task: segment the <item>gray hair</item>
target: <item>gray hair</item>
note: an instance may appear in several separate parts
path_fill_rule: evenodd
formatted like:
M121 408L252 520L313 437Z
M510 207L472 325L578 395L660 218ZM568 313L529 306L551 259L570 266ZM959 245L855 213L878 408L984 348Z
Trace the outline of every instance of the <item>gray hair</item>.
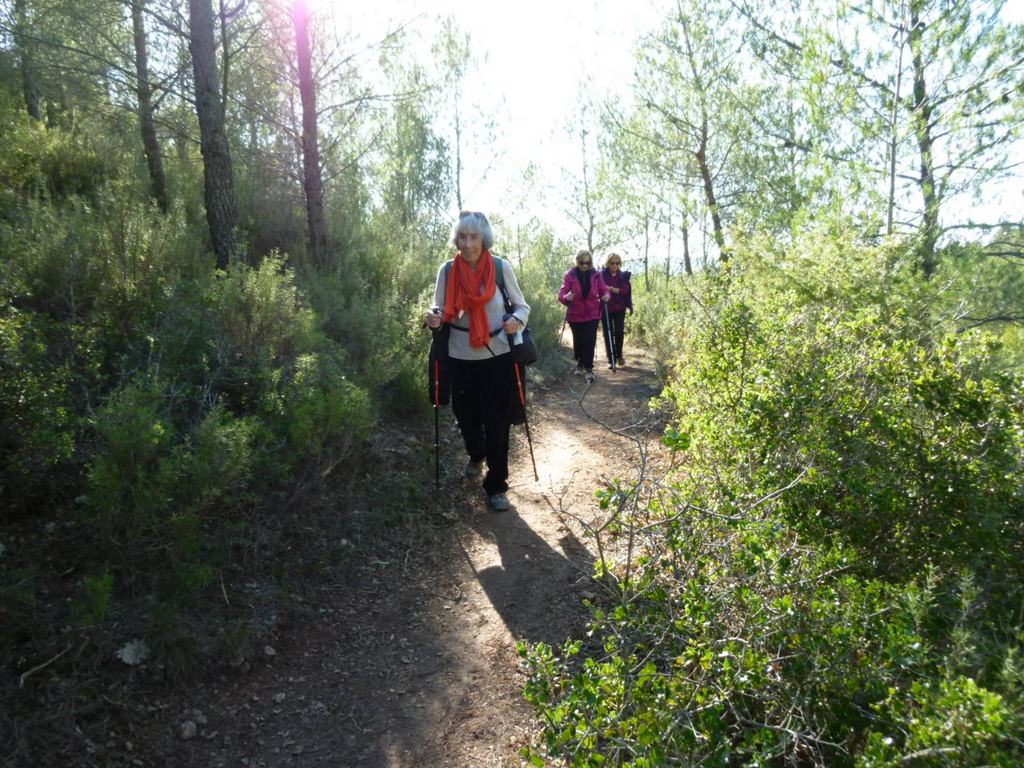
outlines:
M493 246L494 240L492 227L486 216L481 212L464 211L459 212L458 218L452 231L451 244L457 248L458 246L457 239L459 234L468 229L475 229L480 234L483 249L488 250Z

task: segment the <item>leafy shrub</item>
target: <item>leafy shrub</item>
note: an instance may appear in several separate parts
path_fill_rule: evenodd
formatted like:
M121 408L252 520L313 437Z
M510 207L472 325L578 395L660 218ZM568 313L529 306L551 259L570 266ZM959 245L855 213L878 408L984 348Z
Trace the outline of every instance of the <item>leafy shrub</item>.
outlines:
M1018 740L1024 731L1004 696L961 675L933 629L949 624L940 587L929 574L901 586L855 575L860 568L853 552L807 545L769 509L768 498L739 504L709 488L677 483L668 498L622 523L619 534L634 536L637 556L632 568L606 563L613 589L610 605L593 609L592 646L571 640L556 654L547 645L519 646L530 676L524 693L543 720L544 751L575 766L760 765L895 766L923 748L958 761L968 753L1008 766L1024 757ZM543 765L543 753L533 752L535 765Z
M547 260L537 255L532 255L524 261L521 271L517 271L517 279L527 302L531 307L529 323L533 334L538 354L538 365L547 368L553 363L553 367L562 365L562 361L558 361L554 354L559 350L558 334L562 331L565 309L557 300L557 292L561 285L560 276L556 273L558 277L557 285L553 288Z
M698 507L681 504L665 509L658 539L646 541L633 572L618 571L623 592L608 610L595 609L591 633L602 639L602 656L569 666L581 643L567 645L559 662L544 647L525 654L532 670L527 696L545 719L545 744L553 754L573 756L573 765L753 764L816 755L822 765L837 754L835 747L868 718L858 705L884 697L889 682L909 660L908 649L923 646L910 616L885 610L896 594L893 589L847 575L849 560L843 551L821 552L808 549L784 526L770 516L730 505Z
M658 281L649 291L644 288L642 280L633 279L633 299L635 310L628 318L627 331L652 353L656 365L655 373L662 382L667 381L674 363L686 346L687 336L691 329L701 321L693 310L695 302L691 292L698 279L688 276L679 278L665 285Z
M161 565L173 565L182 576L180 583L192 589L209 581L208 567L196 561L203 551L202 515L224 515L241 505L240 493L248 486L252 463L251 446L254 432L252 420L234 418L218 407L213 409L189 433L181 434L168 417L164 389L160 384L141 380L132 382L114 394L97 415L95 426L99 439L99 449L88 474L89 499L109 560L118 564L129 581L140 573L159 578Z
M40 573L35 569L13 567L6 552L0 558L0 639L7 647L15 647L20 644L36 642L42 630L39 611Z
M228 361L264 358L271 365L293 358L306 344L313 329L313 315L303 306L291 270L285 269L283 257L278 254L265 257L257 267L251 268L240 262L233 263L217 286L214 296L214 312L221 343L221 358Z
M839 536L884 563L895 578L914 573L929 559L945 563L953 570L966 567L1021 579L1019 551L1006 543L1020 541L1022 400L1019 384L996 369L996 345L983 336L946 334L916 314L913 296L886 295L861 273L831 262L778 266L753 257L730 275L729 293L716 302L716 314L693 333L668 395L679 415L678 430L692 436L705 461L727 468L759 494L796 483L785 507L788 521L815 537ZM862 271L882 265L863 252L857 265ZM815 284L824 301L809 298L802 286ZM850 302L849 296L861 295L863 303ZM797 284L801 290L772 290ZM857 261L847 252L845 264Z
M79 624L85 627L95 626L105 621L110 611L113 587L113 576L108 570L102 573L84 576L81 582L82 597L72 603L72 612Z
M574 766L761 765L856 766L1020 764L1024 757L1019 662L1021 559L1021 394L1019 383L999 370L998 345L985 337L954 333L935 316L936 290L903 271L900 247L865 248L850 240L806 237L784 252L767 242L739 249L727 269L700 279L700 321L687 328L666 396L677 416L665 439L682 468L646 489L612 486L598 494L616 513L598 538L604 557L595 567L608 589L608 600L594 608L588 642L568 642L558 653L543 645L520 647L530 675L525 694L544 722L543 749L527 752L537 766L550 754Z
M45 342L40 337L39 319L5 305L0 311L0 503L10 513L22 509L54 487L54 469L72 458L74 449L73 418L66 406L68 373L64 367L51 363Z
M419 367L416 362L426 359L411 337L416 311L409 297L398 296L386 289L382 292L372 283L372 275L345 280L333 275L320 278L310 289L310 301L321 319L323 332L334 343L334 356L343 355L360 384L374 391L386 388L399 372ZM419 285L417 295L423 289Z
M322 473L347 457L354 446L365 439L373 420L369 399L365 391L346 379L339 367L329 364L330 358L308 353L300 357L284 393L282 414L288 442L288 455L294 459L311 460L317 472Z
M914 682L909 693L893 691L886 700L874 706L880 716L899 726L895 736L871 731L864 750L857 760L857 768L899 768L910 763L948 768L970 765L982 765L1004 768L1020 765L1021 756L1019 745L1013 746L1006 737L1020 728L1010 704L1003 696L982 687L970 678L959 676L930 683Z
M83 135L47 127L39 122L23 117L15 122L14 129L5 136L6 149L0 160L0 175L5 187L16 189L24 194L43 195L59 198L95 192L114 171L113 164L88 145L88 139Z
M214 284L211 310L214 327L213 335L212 386L227 396L230 407L238 412L271 411L275 409L274 399L282 384L283 368L289 365L313 343L315 320L312 311L303 304L291 271L285 268L281 255L271 255L254 268L238 262L231 265L225 275Z
M196 262L192 248L187 246L180 211L163 217L144 205L135 205L122 189L103 189L90 204L78 200L58 208L28 201L24 208L25 219L6 229L0 227L0 244L11 254L2 267L3 285L9 297L24 312L31 311L53 362L66 362L81 404L102 400L125 379L159 362L167 327L161 320L179 309L174 303L181 295L177 285L195 283ZM198 299L191 308L203 310L203 299Z
M129 385L114 394L97 415L95 425L100 441L100 449L88 473L90 503L96 511L103 540L112 548L112 553L125 552L127 565L135 560L134 555L152 543L149 539L157 532L160 517L170 506L173 488L177 485L174 469L168 461L175 435L162 413L161 388L141 381Z
M189 433L180 452L180 477L176 493L180 499L204 517L219 516L231 520L231 513L245 506L249 500L248 491L255 458L253 444L257 430L254 417L235 418L220 407L215 405Z

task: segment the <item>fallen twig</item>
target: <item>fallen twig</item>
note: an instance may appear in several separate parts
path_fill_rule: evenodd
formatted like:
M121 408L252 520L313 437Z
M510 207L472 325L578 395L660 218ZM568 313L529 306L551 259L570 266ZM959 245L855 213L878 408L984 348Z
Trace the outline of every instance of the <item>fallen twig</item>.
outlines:
M19 688L23 688L26 679L31 675L43 669L56 661L65 654L71 650L74 646L69 646L49 660L32 668L21 675L19 681Z

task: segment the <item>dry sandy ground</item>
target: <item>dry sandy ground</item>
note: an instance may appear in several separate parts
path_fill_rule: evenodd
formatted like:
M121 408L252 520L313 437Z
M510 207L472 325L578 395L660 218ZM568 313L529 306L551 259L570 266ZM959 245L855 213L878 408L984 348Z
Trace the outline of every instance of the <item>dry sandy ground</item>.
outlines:
M636 459L636 444L606 427L654 440L646 405L655 392L650 360L639 355L617 373L601 369L593 386L566 372L533 385L529 414L538 478L535 482L523 427L513 427L511 512L488 512L481 492L460 477L465 455L447 408L442 419L444 468L441 493L433 492L433 466L424 475L431 501L409 532L415 540L403 551L360 567L358 576L328 578L311 602L311 616L281 635L246 672L232 672L201 683L184 695L153 703L151 722L133 730L134 744L124 764L180 766L347 766L366 768L522 766L521 749L535 741L538 726L521 692L525 678L516 651L517 640L555 644L582 633L588 616L583 600L594 597L592 541L584 531L601 516L594 494L604 477L629 476ZM182 739L181 723L195 722L195 734ZM432 433L416 438L433 443Z

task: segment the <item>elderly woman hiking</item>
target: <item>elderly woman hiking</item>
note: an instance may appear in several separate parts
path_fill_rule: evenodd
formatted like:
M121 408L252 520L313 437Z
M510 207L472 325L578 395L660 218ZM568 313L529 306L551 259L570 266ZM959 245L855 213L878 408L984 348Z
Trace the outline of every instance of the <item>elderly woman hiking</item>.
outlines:
M632 313L632 302L630 278L630 271L621 270L622 259L618 253L611 253L606 259L604 268L601 272L601 276L611 295L610 300L607 305L607 313L600 318L603 330L602 334L610 369L616 364L621 367L626 365L623 352L625 314L627 309ZM611 325L611 333L608 329L608 321ZM614 349L610 345L614 341Z
M431 329L438 329L446 322L450 327L448 350L450 361L453 411L461 431L468 457L465 474L473 480L485 474L483 485L491 510L508 510L511 506L507 493L510 412L515 391L515 373L507 336L525 328L530 313L510 263L492 255L493 231L484 213L462 211L454 228L452 243L458 250L454 258L442 266L438 273L434 297L434 310L427 315L426 322ZM502 293L498 288L498 269L511 306L511 312L507 317Z
M593 370L598 321L601 314L601 302L609 302L610 294L600 274L593 270L593 260L589 251L583 249L576 254L576 266L566 273L557 299L567 306L567 321L571 328L573 340L573 352L576 363L576 375L585 374L588 383L593 381Z

